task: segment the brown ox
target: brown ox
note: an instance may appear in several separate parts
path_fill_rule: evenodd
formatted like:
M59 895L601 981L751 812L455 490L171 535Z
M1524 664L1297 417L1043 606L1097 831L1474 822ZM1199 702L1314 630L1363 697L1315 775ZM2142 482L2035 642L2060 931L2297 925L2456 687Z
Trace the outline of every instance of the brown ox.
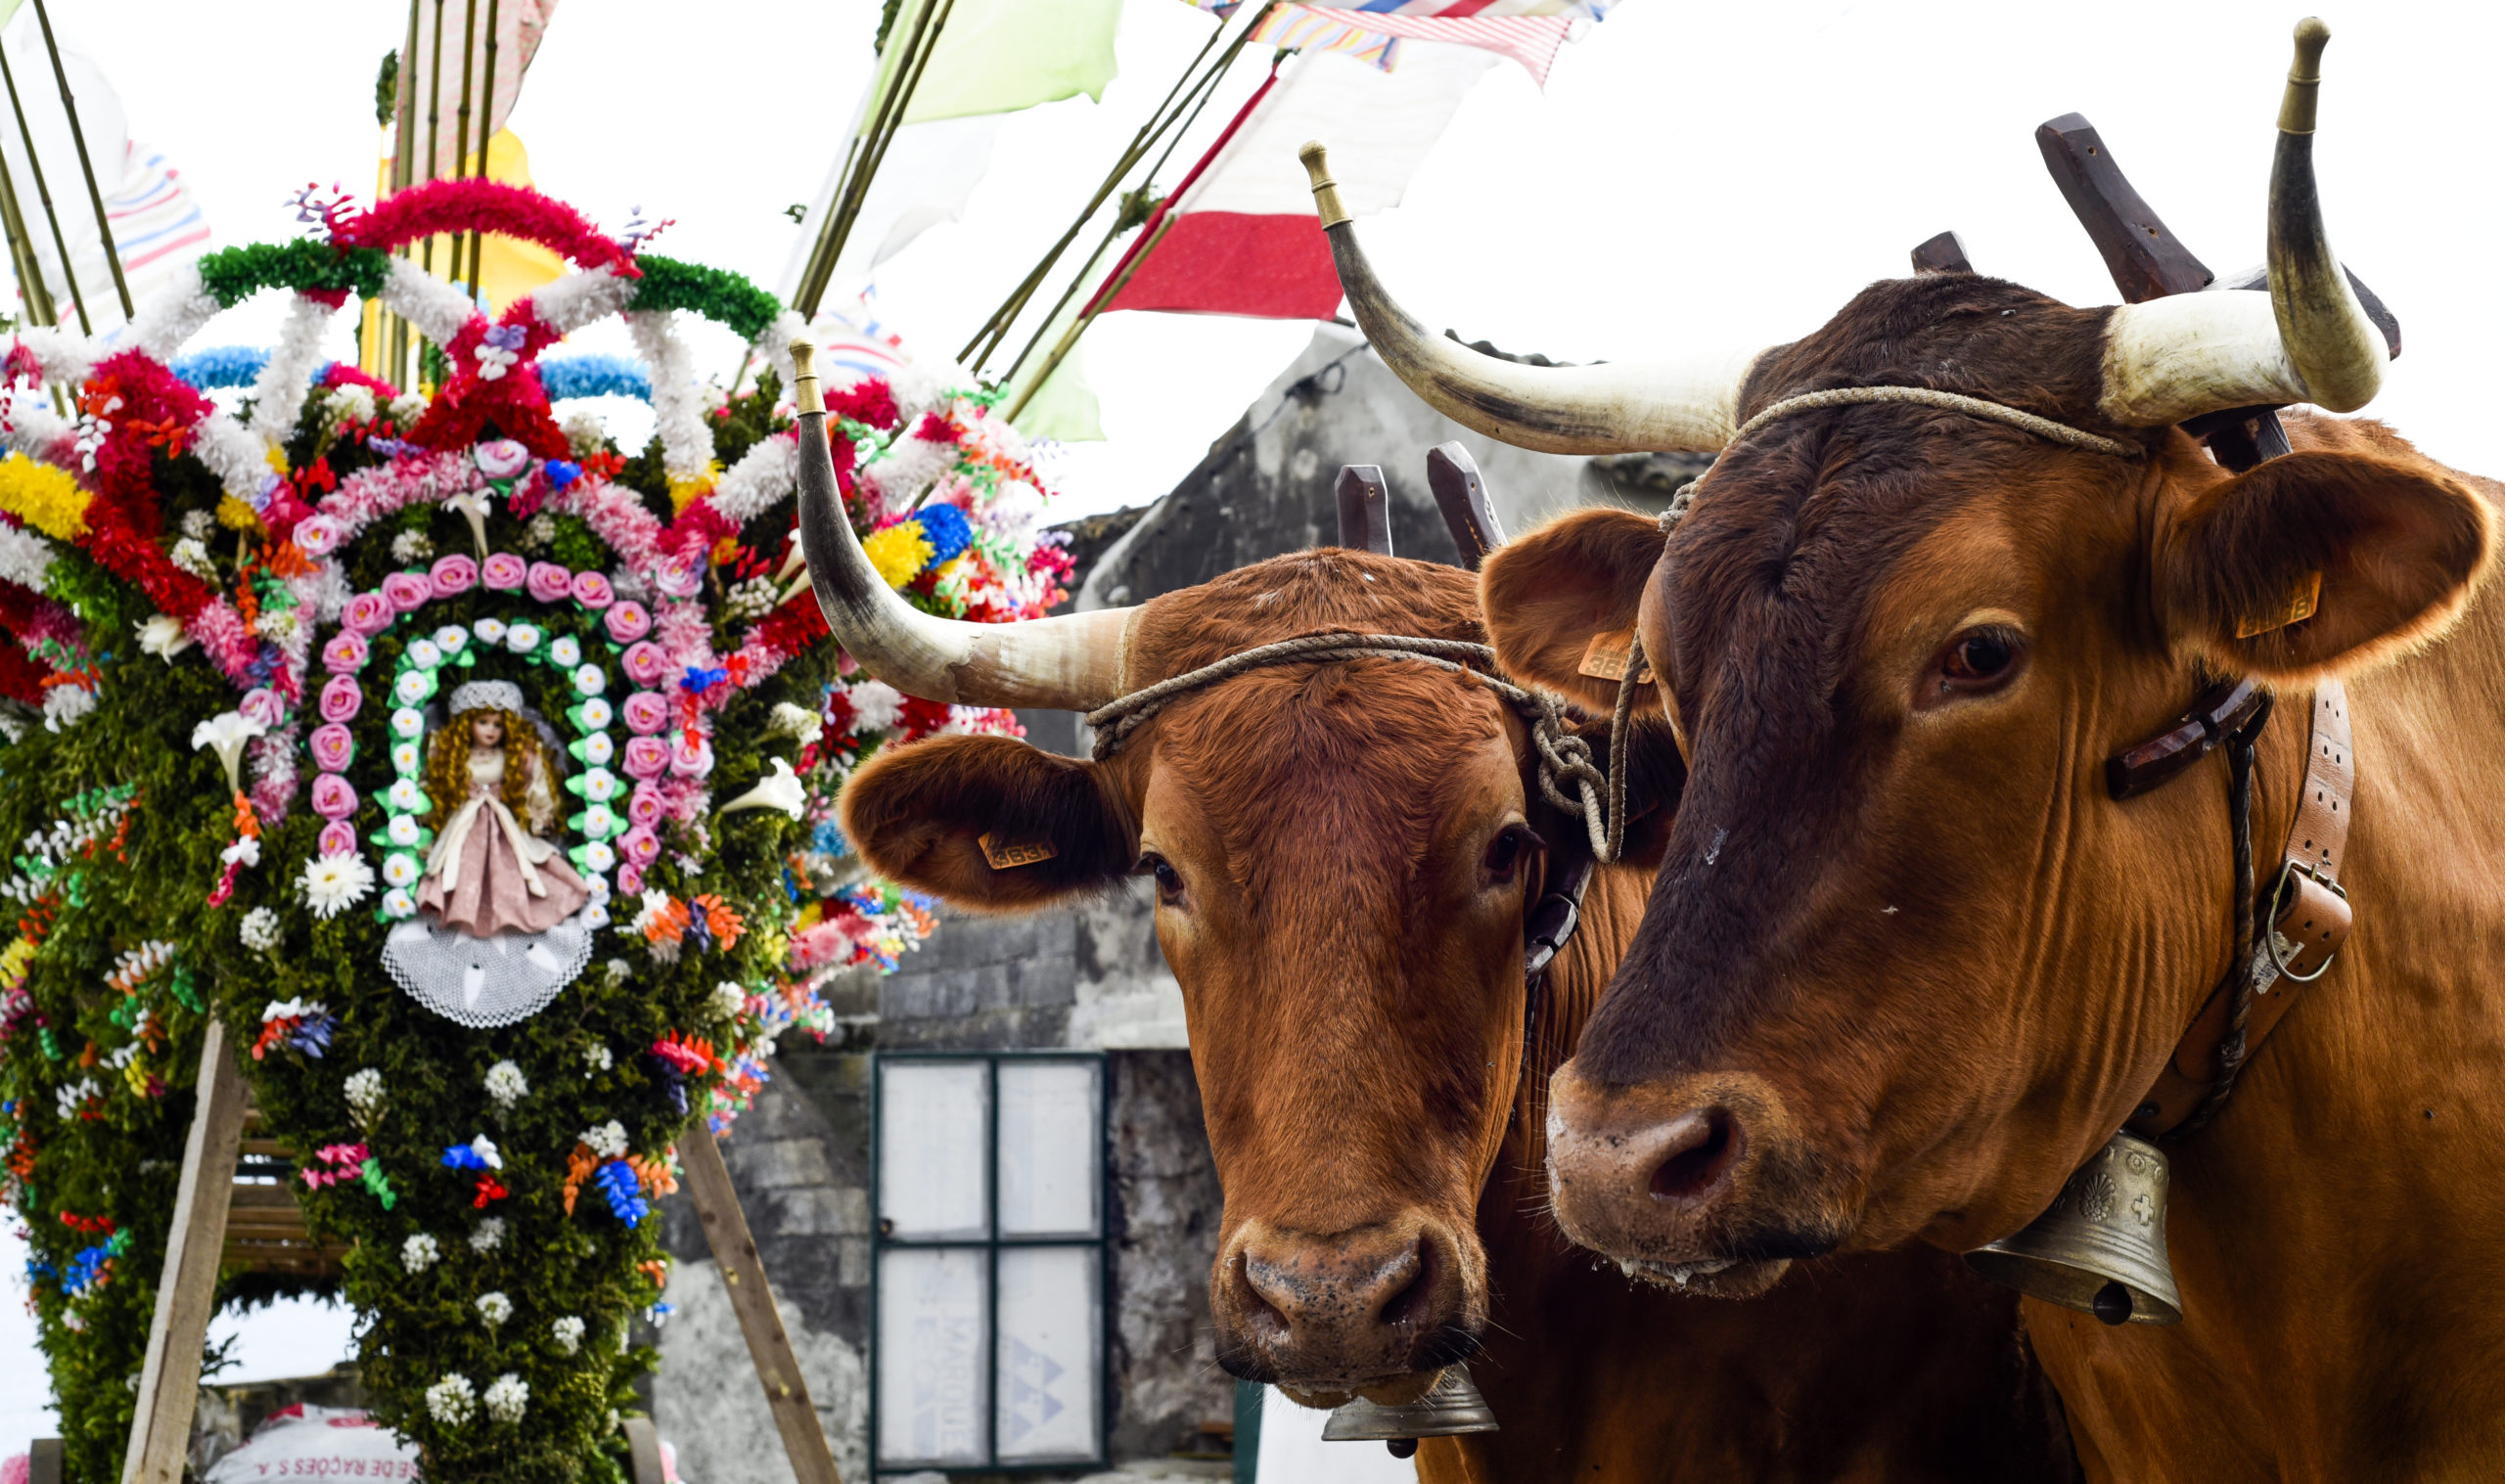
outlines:
M1524 721L1482 686L1410 660L1371 658L1257 669L1173 699L1106 761L1081 763L997 737L936 739L881 756L851 782L843 800L845 831L879 871L975 910L1018 910L1153 876L1160 942L1185 992L1193 1056L1225 1201L1210 1293L1222 1368L1319 1403L1416 1396L1445 1365L1470 1357L1503 1428L1421 1447L1420 1474L1435 1481L2070 1478L2067 1442L2015 1329L2016 1306L1935 1251L1858 1257L1745 1310L1643 1288L1565 1242L1545 1213L1541 1097L1634 929L1650 869L1602 867L1585 899L1585 923L1551 969L1526 1052L1525 916L1557 859L1540 841L1582 830L1538 802ZM1084 706L1274 640L1344 629L1480 643L1475 581L1465 571L1348 550L1278 557L1114 617L1020 628L1126 636L1105 681L1065 686L1050 698ZM803 527L831 620L865 666L922 694L1035 699L1037 690L982 659L915 673L914 643L1002 643L901 613L834 519L804 420ZM995 870L990 846L1048 847L1049 859ZM1024 672L1089 675L1090 660Z
M1484 573L1491 626L1510 669L1566 682L1592 632L1633 624L1669 682L1668 709L1691 770L1643 927L1553 1093L1551 1167L1560 1221L1576 1239L1628 1261L1687 1268L1748 1292L1799 1258L1920 1239L1964 1250L2020 1230L2138 1106L2233 957L2229 817L2218 759L2141 798L2112 799L2104 761L2167 727L2213 676L2258 676L2284 693L2259 746L2253 839L2275 864L2306 774L2308 687L2346 675L2358 781L2344 877L2359 920L2346 955L2263 1043L2214 1122L2173 1145L2172 1252L2186 1318L2177 1328L2107 1328L2081 1314L2030 1305L2029 1323L2094 1476L2130 1481L2493 1477L2505 1463L2505 1277L2488 1245L2505 1207L2492 1113L2505 1069L2505 846L2493 794L2505 753L2505 615L2470 603L2492 554L2499 487L2438 467L2378 425L2297 419L2294 453L2230 475L2170 424L2210 409L2309 400L2355 406L2379 358L2312 215L2310 86L2292 99L2273 185L2271 321L2249 293L2092 312L1966 274L1872 286L1813 337L1755 358L1719 427L1722 455L1666 543L1650 521L1585 513L1498 554ZM1505 367L1505 398L1452 389L1474 366L1408 352L1397 311L1351 287L1362 319L1431 392L1547 446L1590 446L1632 414ZM2117 457L1982 408L1876 401L1762 410L1814 387L1944 388L2136 446ZM1706 419L1636 407L1656 429ZM1343 275L1370 284L1344 242Z

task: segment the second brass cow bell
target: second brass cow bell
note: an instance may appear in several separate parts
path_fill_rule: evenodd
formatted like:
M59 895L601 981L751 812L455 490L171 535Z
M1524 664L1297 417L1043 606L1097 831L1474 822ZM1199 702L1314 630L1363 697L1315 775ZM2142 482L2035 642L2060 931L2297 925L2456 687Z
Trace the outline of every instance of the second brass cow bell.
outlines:
M1432 1388L1411 1403L1386 1406L1358 1397L1334 1410L1326 1421L1322 1435L1325 1441L1385 1441L1398 1458L1415 1452L1415 1439L1499 1430L1495 1416L1463 1364L1446 1367Z
M1966 1254L1967 1263L1983 1276L2037 1298L2092 1314L2108 1324L2172 1325L2181 1321L2180 1299L2167 1257L2164 1217L2169 1161L2155 1145L2122 1131L2071 1177L2049 1209L2020 1233Z

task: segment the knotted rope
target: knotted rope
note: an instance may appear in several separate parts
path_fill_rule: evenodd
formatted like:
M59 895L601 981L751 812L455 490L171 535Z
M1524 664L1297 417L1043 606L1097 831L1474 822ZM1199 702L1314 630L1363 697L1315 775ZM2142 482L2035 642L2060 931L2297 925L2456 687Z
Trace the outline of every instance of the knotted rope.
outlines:
M1536 776L1541 794L1551 806L1585 823L1593 858L1604 864L1617 860L1623 835L1624 767L1606 774L1593 762L1588 743L1568 730L1560 701L1501 678L1492 648L1468 642L1396 635L1333 632L1298 637L1247 650L1120 697L1085 716L1096 737L1092 755L1099 761L1112 757L1168 699L1265 666L1383 657L1425 663L1486 686L1526 717L1539 760ZM1622 746L1640 656L1631 656L1613 723L1613 748Z

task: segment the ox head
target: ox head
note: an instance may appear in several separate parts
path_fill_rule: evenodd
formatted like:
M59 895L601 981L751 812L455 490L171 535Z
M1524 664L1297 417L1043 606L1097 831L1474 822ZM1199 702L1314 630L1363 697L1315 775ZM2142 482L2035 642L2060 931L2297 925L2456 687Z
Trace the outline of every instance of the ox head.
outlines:
M1114 888L1133 874L1154 878L1158 939L1184 992L1191 1046L1225 1203L1211 1292L1220 1362L1234 1375L1278 1382L1320 1405L1359 1391L1381 1402L1407 1401L1476 1347L1489 1302L1475 1209L1512 1115L1525 1036L1524 921L1558 831L1527 787L1525 726L1485 687L1410 660L1370 659L1263 668L1174 697L1104 760L1074 761L1000 737L941 737L883 754L852 779L842 801L844 832L881 873L972 910L1014 911ZM817 421L802 417L801 529L819 598L840 642L869 671L913 694L970 703L1097 708L1122 695L1262 644L1319 631L1364 631L1481 643L1474 579L1456 568L1332 549L1280 557L1130 609L999 626L951 624L910 608L868 567L840 510Z
M2310 168L2314 62L2326 31L2301 27L2271 191L2269 294L2212 292L2117 309L2075 310L2010 284L1959 273L1872 286L1811 337L1753 357L1551 370L1493 361L1421 333L1377 285L1345 225L1330 231L1352 304L1374 342L1427 399L1489 434L1554 450L1720 449L1670 538L1577 516L1497 553L1483 575L1490 628L1507 667L1533 679L1564 679L1592 611L1634 609L1691 770L1643 928L1552 1094L1550 1168L1558 1217L1576 1239L1656 1274L1732 1293L1755 1292L1795 1258L1916 1237L1968 1249L2023 1227L2133 1109L2229 957L2228 811L2215 768L2127 804L2108 799L2103 759L2165 727L2210 676L2249 674L2285 687L2356 670L2430 641L2462 609L2493 544L2488 503L2380 427L2318 422L2294 453L2231 477L2172 425L2209 411L2299 401L2348 411L2373 393L2384 355L2324 238ZM1823 387L1945 389L2016 408L2128 447L2101 453L1966 412L1899 401L1797 409L1749 426L1767 406ZM2318 585L2316 610L2290 624L2291 598Z

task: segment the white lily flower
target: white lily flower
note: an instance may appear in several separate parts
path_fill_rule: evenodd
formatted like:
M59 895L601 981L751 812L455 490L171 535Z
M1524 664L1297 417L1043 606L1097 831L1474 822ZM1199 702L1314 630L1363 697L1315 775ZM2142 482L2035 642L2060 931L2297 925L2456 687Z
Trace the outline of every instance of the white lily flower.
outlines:
M213 748L223 767L231 792L240 790L240 767L243 750L250 741L267 733L267 725L245 717L240 711L230 710L197 724L192 737L193 749Z
M772 760L772 771L749 790L721 806L720 812L724 814L754 808L770 808L780 810L795 820L801 818L806 807L806 788L785 758L777 757Z

